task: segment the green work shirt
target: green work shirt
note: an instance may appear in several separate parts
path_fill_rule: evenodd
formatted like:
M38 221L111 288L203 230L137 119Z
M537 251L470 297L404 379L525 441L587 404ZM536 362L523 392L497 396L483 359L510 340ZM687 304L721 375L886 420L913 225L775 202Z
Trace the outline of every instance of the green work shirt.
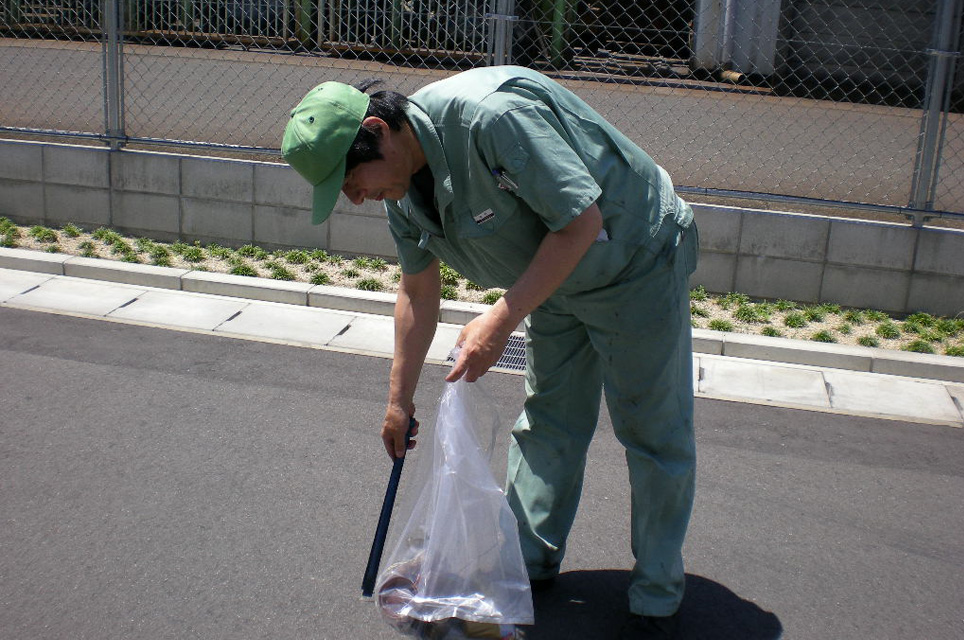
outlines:
M557 293L574 293L604 286L612 281L640 248L649 244L668 214L686 227L690 207L680 206L667 176L649 156L569 90L537 72L522 67L494 67L471 70L427 86L410 97L406 113L434 177L434 198L441 224L431 219L430 209L413 186L400 201L385 201L389 223L404 273L419 273L437 256L472 281L484 287L509 288L528 266L545 234L562 229L595 202L602 212L604 231Z

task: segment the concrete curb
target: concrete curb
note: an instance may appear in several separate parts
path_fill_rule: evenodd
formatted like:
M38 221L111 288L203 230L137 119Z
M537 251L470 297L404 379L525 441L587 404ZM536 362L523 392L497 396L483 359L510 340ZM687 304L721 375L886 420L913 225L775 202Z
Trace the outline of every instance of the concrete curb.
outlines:
M232 297L379 315L393 316L395 295L382 292L368 292L343 288L155 266L40 252L22 249L0 248L0 268L93 279L111 282L219 295ZM964 383L964 359L949 356L819 343L810 341L693 329L693 349L698 353L953 382ZM450 324L464 324L486 311L487 305L443 300L438 321Z

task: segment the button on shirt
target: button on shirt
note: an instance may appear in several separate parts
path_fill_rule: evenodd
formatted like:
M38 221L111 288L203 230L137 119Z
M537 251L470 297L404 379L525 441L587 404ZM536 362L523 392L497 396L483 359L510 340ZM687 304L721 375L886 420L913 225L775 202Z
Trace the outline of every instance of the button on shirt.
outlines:
M615 278L635 252L649 244L667 215L692 215L673 205L677 201L668 177L650 157L571 92L539 73L518 66L474 69L427 86L409 98L407 115L434 177L434 203L426 201L414 186L401 201L385 201L390 229L397 246L400 264L405 273L419 273L437 257L480 286L509 288L528 266L546 233L560 230L596 201L603 215L604 231L557 293L573 293L604 286ZM437 207L437 219L428 212Z

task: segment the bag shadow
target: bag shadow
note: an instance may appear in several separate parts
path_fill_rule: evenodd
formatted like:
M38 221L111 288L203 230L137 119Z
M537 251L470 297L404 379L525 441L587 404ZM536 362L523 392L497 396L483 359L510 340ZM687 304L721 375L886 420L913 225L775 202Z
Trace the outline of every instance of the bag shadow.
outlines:
M621 627L629 617L626 593L629 585L630 572L625 570L588 570L562 573L550 590L533 594L536 624L525 628L526 640L558 640L564 638L588 638L597 639L618 638ZM687 574L685 595L681 606L678 639L684 640L777 640L782 637L783 629L777 616L742 598L721 584L697 575Z

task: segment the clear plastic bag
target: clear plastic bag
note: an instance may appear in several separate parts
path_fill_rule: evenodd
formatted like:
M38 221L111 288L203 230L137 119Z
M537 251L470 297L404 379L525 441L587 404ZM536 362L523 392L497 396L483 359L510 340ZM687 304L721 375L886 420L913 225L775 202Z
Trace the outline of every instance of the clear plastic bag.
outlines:
M396 516L396 522L405 522L376 582L376 601L384 618L396 629L419 638L454 640L465 638L522 638L515 625L533 624L534 618L529 582L521 552L516 521L499 483L495 481L490 464L500 424L481 384L461 381L447 384L441 398L434 433L422 431L417 456L415 480L404 489L413 496Z

